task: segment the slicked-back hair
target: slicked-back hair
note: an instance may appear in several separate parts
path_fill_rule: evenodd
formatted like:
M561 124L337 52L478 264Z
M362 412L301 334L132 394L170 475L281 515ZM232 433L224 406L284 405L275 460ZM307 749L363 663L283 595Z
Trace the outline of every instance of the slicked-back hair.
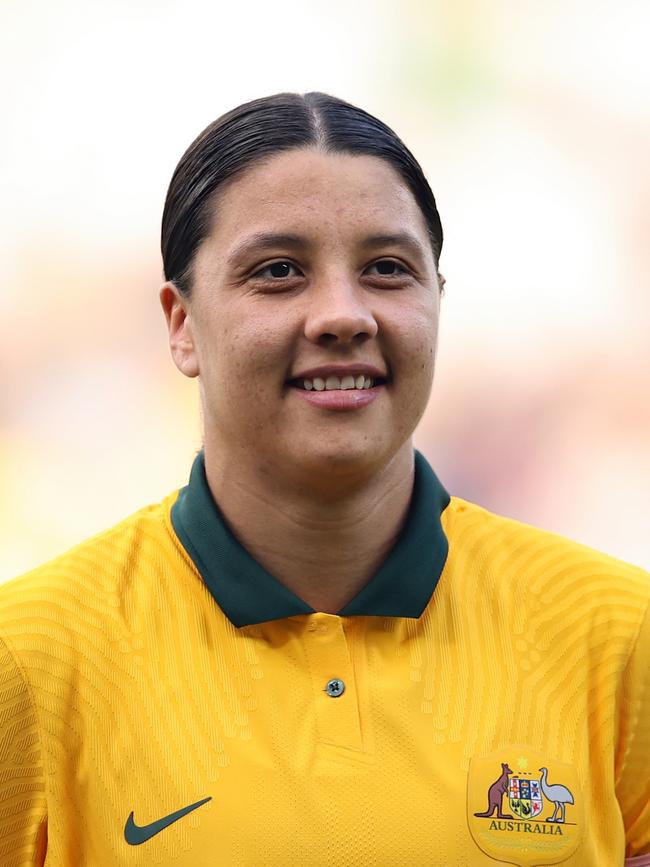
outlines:
M219 188L255 163L276 153L304 147L314 147L329 152L370 155L386 160L400 175L412 193L425 219L436 264L439 259L443 241L442 226L432 191L418 162L401 140L387 125L369 113L338 98L319 92L305 94L282 93L254 100L236 107L213 122L197 137L182 156L172 176L165 203L162 222L161 243L165 279L174 283L181 294L188 296L191 291L191 270L196 251L210 231Z

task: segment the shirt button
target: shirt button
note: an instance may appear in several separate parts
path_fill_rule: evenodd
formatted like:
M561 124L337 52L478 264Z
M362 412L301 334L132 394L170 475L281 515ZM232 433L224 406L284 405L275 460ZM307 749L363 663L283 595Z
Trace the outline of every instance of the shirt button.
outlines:
M345 689L345 685L343 681L335 678L328 681L326 685L325 690L328 696L334 698L340 697L344 693Z

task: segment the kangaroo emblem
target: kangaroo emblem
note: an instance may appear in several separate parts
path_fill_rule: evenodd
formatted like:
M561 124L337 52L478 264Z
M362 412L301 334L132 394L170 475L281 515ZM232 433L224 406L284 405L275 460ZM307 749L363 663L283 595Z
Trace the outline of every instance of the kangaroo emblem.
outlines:
M508 790L508 776L513 773L507 763L501 763L502 773L500 777L491 784L488 790L488 808L485 812L473 813L477 817L491 817L496 809L498 819L513 819L512 815L502 813L502 802L503 796Z

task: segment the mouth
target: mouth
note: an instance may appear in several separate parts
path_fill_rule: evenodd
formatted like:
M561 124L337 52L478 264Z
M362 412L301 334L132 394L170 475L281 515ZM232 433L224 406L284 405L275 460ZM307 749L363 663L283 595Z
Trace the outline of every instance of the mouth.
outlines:
M334 375L307 377L301 377L289 380L287 384L291 387L306 391L320 392L325 391L346 391L355 390L359 391L371 389L386 383L386 378L378 376L371 376L364 374L348 374L342 376Z
M296 375L287 380L287 386L303 391L316 393L320 392L343 391L368 391L387 384L388 377L385 371L371 364L356 362L357 363L323 365L299 370Z
M333 411L337 413L361 409L373 403L381 395L388 380L381 370L373 366L364 364L355 365L323 366L301 371L299 375L288 380L286 384L291 392L319 411Z

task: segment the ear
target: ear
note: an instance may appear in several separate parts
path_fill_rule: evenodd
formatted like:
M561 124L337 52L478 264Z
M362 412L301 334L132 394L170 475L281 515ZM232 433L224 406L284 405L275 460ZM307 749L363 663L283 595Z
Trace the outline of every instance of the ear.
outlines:
M439 288L441 295L444 294L444 287L446 282L446 278L444 276L440 271L438 275Z
M169 341L172 357L177 367L184 375L192 378L199 375L199 366L191 323L189 300L181 295L173 282L169 281L162 285L159 296L169 331Z

